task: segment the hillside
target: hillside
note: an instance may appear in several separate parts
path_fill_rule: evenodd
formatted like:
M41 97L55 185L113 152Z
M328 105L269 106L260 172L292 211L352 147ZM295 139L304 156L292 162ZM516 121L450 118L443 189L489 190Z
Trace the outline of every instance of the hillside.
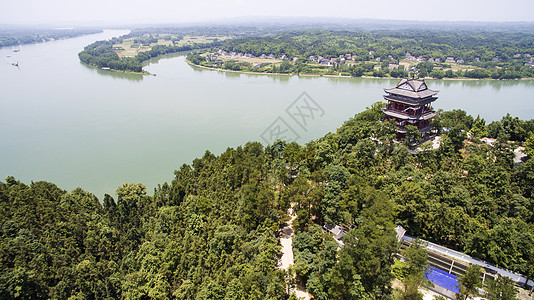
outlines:
M391 293L393 254L398 250L393 227L403 225L410 234L469 254L534 278L534 160L530 159L520 165L513 164L513 148L522 143L531 158L534 151L534 120L525 121L506 115L502 120L486 125L484 120L466 115L463 111L439 112L434 126L451 129L441 134L442 144L437 150L427 149L411 155L408 146L393 141L395 126L382 121L381 103L377 103L344 123L337 131L305 145L280 141L267 147L253 141L215 156L208 151L201 157L175 171L173 182L161 184L150 197L143 184L124 184L118 188L115 197L107 195L99 200L89 192L79 189L68 192L49 182L22 183L11 177L0 183L0 298L109 299L285 299L287 274L276 268L281 249L277 232L285 221L290 203L294 203L298 218L294 221L296 257L294 272L316 299L344 299L377 298ZM332 239L318 227L327 224L341 224L351 228L343 251L337 252ZM478 140L486 135L498 141L490 145ZM470 141L465 138L468 131L474 136Z

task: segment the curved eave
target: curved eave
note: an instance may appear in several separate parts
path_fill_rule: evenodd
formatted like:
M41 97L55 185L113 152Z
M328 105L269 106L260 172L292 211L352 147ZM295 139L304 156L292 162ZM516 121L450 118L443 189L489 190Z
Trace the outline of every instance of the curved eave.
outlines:
M384 99L388 101L392 101L408 105L425 105L433 102L437 100L439 98L437 97L433 97L433 96L428 98L416 100L410 100L404 99L390 95L383 95Z
M427 89L420 91L413 91L397 88L391 88L389 89L384 89L384 93L395 95L407 97L415 99L421 99L434 96L440 92L438 91Z
M419 121L428 120L436 116L436 113L433 111L425 113L421 115L418 115L414 116L399 112L383 108L382 107L382 111L387 115L398 119L407 120L412 120Z

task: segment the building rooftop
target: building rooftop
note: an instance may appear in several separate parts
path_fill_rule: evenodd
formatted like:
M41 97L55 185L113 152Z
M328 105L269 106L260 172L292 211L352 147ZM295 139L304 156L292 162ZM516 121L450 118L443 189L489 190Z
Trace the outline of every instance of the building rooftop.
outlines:
M428 97L421 100L416 100L409 98L389 94L383 96L385 100L390 101L394 101L398 103L402 103L408 105L425 105L433 102L437 100L437 97Z
M402 226L398 225L395 228L397 240L400 242L404 236L406 232L406 231Z
M408 79L404 78L393 88L383 90L387 93L411 98L416 98L420 99L430 97L435 95L440 91L429 90L423 79Z
M514 163L522 163L524 158L528 156L523 151L526 149L523 147L519 147L514 150L514 160L513 158Z
M458 286L458 278L454 275L446 272L442 270L436 268L432 268L429 272L425 274L426 279L436 285L440 286L457 294L461 293Z
M428 112L413 115L405 112L402 112L395 110L385 108L381 108L381 109L386 115L394 117L399 119L406 120L418 120L416 121L424 120L428 120L437 115L434 111L426 111Z
M336 241L341 241L346 232L344 228L338 225L331 225L327 224L325 225L324 226L325 230L326 230L331 233Z

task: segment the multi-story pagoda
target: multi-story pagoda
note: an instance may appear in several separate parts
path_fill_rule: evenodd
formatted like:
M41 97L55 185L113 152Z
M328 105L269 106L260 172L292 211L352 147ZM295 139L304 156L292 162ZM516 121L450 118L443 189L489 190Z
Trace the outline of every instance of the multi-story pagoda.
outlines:
M402 79L394 88L384 89L385 93L384 98L387 102L387 106L382 109L385 115L386 120L394 119L398 125L397 130L397 139L403 139L407 132L405 125L412 125L417 127L421 133L423 138L428 135L432 127L429 121L437 114L432 110L431 103L438 99L435 95L439 92L435 91L429 89L423 79Z

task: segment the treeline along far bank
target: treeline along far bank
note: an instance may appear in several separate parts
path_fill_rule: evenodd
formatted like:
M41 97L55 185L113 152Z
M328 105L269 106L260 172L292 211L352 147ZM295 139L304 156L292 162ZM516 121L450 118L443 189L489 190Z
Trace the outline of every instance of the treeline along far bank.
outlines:
M270 32L262 30L244 30L241 34L233 30L215 27L203 27L196 30L189 29L139 29L126 36L106 41L100 41L88 46L78 55L83 62L99 67L107 67L118 70L141 72L143 62L151 58L162 54L199 49L205 49L188 58L193 63L208 67L250 72L331 75L389 77L406 78L410 72L415 72L419 77L450 78L503 79L533 78L534 33L522 30L466 28L462 30L407 28L380 30L375 29L331 30L299 30L289 27ZM171 35L173 41L183 38L184 34L198 34L202 36L222 36L226 33L229 39L179 46L175 43L169 44L161 44L164 35ZM152 49L131 57L120 57L114 54L113 46L121 43L126 38L134 38L138 43ZM218 55L220 51L258 58L267 57L281 59L274 64L267 59L253 63L230 56L212 59L211 53Z

